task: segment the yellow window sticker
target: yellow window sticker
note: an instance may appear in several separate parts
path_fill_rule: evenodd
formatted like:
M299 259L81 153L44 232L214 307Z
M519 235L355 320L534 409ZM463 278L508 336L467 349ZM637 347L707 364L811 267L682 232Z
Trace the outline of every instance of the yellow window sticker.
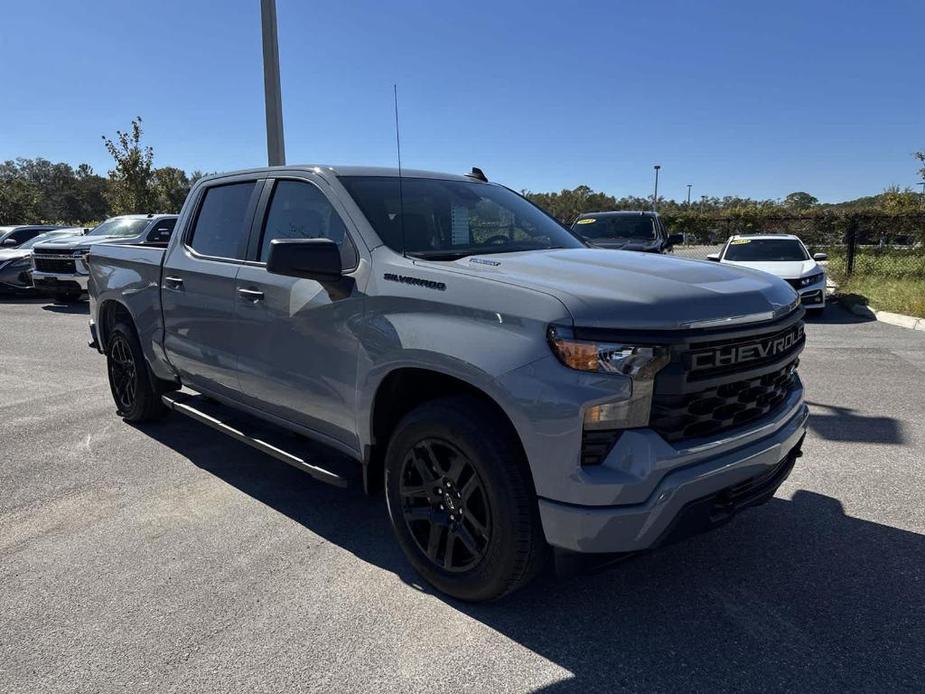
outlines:
M588 224L595 223L597 220L594 218L582 218L584 219L580 219L575 223L580 224Z
M730 242L731 245L746 244L750 243L752 239L735 239Z

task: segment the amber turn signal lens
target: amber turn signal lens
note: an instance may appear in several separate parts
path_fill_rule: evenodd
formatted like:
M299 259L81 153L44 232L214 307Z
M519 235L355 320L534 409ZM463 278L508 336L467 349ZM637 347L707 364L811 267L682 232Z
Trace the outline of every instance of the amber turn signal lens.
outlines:
M574 369L584 371L597 371L599 366L599 359L597 345L593 343L571 341L562 339L553 341L553 345L561 361L567 366Z

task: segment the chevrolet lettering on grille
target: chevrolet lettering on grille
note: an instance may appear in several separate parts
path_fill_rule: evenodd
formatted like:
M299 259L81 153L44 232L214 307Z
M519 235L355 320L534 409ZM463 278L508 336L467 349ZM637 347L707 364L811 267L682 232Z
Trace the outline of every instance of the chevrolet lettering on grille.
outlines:
M748 362L764 360L788 352L791 348L802 340L804 333L803 323L801 323L785 332L762 339L738 344L725 345L711 349L693 352L691 356L691 370L711 369L732 366Z

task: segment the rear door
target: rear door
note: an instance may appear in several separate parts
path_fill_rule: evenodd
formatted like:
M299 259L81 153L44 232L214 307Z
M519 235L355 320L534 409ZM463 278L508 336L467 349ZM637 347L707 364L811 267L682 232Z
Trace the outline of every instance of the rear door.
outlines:
M348 271L360 265L358 248L366 252L335 195L328 195L329 185L322 179L307 173L297 176L268 178L248 259L237 275L237 313L243 338L239 343L238 366L242 392L250 405L348 445L352 450L357 448L355 408L358 339L353 332L365 304L355 285L346 296L330 291L316 281L270 274L265 267L271 240L285 238L330 238L340 245L343 267Z
M245 257L255 210L264 180L251 177L218 181L200 189L194 212L187 221L180 240L170 246L162 274L162 301L165 331L164 347L169 360L181 375L183 382L198 390L236 398L239 388L236 372L236 350L239 336L236 319L236 276Z

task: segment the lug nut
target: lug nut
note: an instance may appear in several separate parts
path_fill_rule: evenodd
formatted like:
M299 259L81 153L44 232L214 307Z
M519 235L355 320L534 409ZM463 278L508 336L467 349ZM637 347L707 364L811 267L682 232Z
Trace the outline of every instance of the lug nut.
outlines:
M440 506L440 510L445 510L444 506L442 503Z
M449 518L450 518L451 521L454 521L455 520L455 516L451 514Z
M451 482L446 480L445 485L447 488L451 487Z

